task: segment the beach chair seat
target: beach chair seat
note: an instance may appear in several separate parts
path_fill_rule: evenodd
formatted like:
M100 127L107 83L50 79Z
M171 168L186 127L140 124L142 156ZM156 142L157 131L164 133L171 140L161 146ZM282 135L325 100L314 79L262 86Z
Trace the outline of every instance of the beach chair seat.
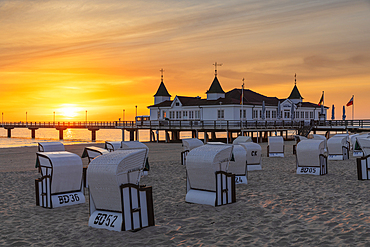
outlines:
M262 169L262 149L260 145L256 143L252 142L248 142L244 143L240 143L240 144L246 151L246 155L247 171L263 170Z
M110 152L117 150L121 148L121 141L105 141L105 149L106 149Z
M83 203L85 202L85 198L83 192L82 179L83 167L81 158L78 155L65 151L59 152L36 152L38 163L40 164L41 178L36 179L35 183L36 191L36 205L46 208L52 208Z
M297 148L296 158L297 174L323 175L327 174L327 157L325 153L325 140L320 140L308 139L302 141L298 143Z
M248 142L252 142L252 138L248 136L238 136L233 142L234 146L235 145L242 143Z
M235 184L247 184L247 153L245 149L245 148L240 145L234 145L233 150L231 161L230 160L228 171L229 172L235 175Z
M231 173L228 173L228 167L232 156L233 146L231 145L211 145L207 144L193 149L189 153L187 157L186 172L187 170L187 187L186 202L218 206L235 202L236 201L235 194L235 175Z
M339 135L334 135L334 136L327 140L328 158L328 160L342 160L349 159L349 149L348 134L337 134Z
M357 143L360 147L363 153L363 156L356 159L357 167L358 180L370 180L370 138L357 138Z
M204 145L204 143L200 140L196 138L189 138L187 139L183 139L182 142L183 150L181 153L181 163L182 165L186 165L186 157L189 152L193 149L200 146Z
M142 175L147 176L150 169L149 158L148 160L149 149L145 144L138 141L122 141L121 144L120 150L124 150L141 149L145 149L146 151L146 156L145 160L146 160L145 166L142 172Z
M284 140L282 136L271 136L269 137L268 137L267 156L268 157L284 157Z
M90 162L87 172L89 182L90 202L90 215L88 225L95 228L102 228L117 231L138 230L142 228L154 225L154 217L152 193L152 188L139 185L140 178L145 165L146 149L132 149L130 150L117 150L98 157Z

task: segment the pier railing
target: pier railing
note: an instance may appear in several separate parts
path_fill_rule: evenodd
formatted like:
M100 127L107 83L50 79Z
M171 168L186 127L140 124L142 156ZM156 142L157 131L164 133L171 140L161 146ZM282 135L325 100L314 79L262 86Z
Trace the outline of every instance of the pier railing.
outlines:
M310 126L314 128L329 128L333 127L356 128L370 128L370 120L287 120L250 120L242 121L220 120L147 120L143 121L104 121L60 122L5 122L1 123L1 127L8 128L86 128L109 129L169 129L211 129L218 130L237 129L299 129L305 126Z

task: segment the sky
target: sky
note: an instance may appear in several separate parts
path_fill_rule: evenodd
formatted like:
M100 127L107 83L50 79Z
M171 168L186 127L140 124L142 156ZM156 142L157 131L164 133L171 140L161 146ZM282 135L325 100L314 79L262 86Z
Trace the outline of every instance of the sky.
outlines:
M336 118L341 119L343 105L354 95L355 119L370 119L370 89L370 0L290 0L172 1L126 1L118 0L96 1L65 0L61 1L21 0L0 0L0 109L3 121L68 121L100 121L133 120L137 110L137 115L149 115L147 107L154 103L153 97L160 83L161 74L160 69L164 68L164 82L173 99L176 95L205 97L214 77L214 62L223 63L218 69L218 78L225 92L240 87L244 77L247 88L270 97L287 98L294 86L294 75L297 74L297 84L304 101L318 103L324 90L324 104L330 108L335 105ZM347 118L352 118L352 107L346 107Z

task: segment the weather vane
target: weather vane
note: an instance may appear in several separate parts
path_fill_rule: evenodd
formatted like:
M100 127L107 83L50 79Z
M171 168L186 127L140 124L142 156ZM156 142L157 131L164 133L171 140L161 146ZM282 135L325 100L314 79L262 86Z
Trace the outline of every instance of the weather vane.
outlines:
M164 72L163 68L160 70L161 74L161 82L163 82L163 72Z
M218 64L216 61L213 65L215 66L215 76L217 76L217 66L222 66L222 64Z

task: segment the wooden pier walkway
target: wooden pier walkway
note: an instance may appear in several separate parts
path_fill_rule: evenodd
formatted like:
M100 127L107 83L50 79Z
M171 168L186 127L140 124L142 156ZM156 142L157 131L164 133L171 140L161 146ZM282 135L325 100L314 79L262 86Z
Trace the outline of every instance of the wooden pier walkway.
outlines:
M31 132L31 138L36 138L36 130L43 128L54 128L59 131L59 139L63 141L63 131L67 129L87 129L91 131L92 141L96 141L96 132L100 129L122 129L122 140L124 140L124 131L130 132L130 140L138 140L138 130L150 130L150 141L158 140L158 131L165 131L166 135L166 141L175 141L180 140L180 131L192 131L192 137L198 137L198 132L203 132L208 139L208 133L211 133L211 140L216 138L216 132L227 132L227 137L231 139L233 133L237 133L252 136L256 133L258 137L266 137L274 132L286 137L288 136L288 131L295 131L299 135L307 135L312 131L340 131L359 132L370 131L370 120L329 120L321 121L307 120L303 121L287 120L263 120L233 121L219 120L213 121L191 120L164 120L156 121L144 120L140 121L117 121L63 122L3 122L0 126L7 130L7 137L11 138L11 131L16 128L28 128Z

